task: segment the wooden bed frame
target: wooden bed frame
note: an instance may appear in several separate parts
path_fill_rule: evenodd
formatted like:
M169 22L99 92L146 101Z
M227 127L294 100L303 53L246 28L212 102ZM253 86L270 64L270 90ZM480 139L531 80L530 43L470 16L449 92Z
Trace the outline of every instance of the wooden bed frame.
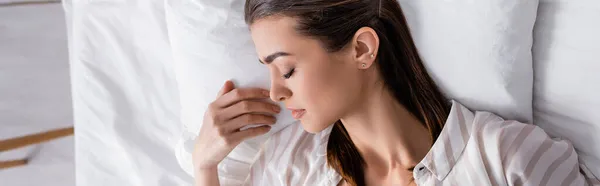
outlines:
M4 140L0 140L0 152L8 151L26 146L43 143L44 142L63 137L73 135L74 131L74 127L68 127L70 128L65 128L43 132L35 134L23 136L15 138ZM33 1L23 1L21 2L17 1L4 3L0 3L0 8L28 5L33 5L52 4L61 3L61 0L37 0ZM28 158L23 159L4 161L0 161L0 170L3 169L25 165L28 163L30 157L26 157Z
M74 135L74 127L69 127L65 128L48 131L35 134L28 135L14 138L5 140L0 140L0 152L7 151L27 146L37 144L43 143L48 141L64 137ZM25 165L29 162L30 157L26 157L28 158L23 159L4 161L0 161L0 170L3 169Z
M48 4L61 3L61 0L38 0L36 1L26 1L18 2L20 1L12 2L11 1L4 3L0 3L0 7L20 6L23 5L37 5Z

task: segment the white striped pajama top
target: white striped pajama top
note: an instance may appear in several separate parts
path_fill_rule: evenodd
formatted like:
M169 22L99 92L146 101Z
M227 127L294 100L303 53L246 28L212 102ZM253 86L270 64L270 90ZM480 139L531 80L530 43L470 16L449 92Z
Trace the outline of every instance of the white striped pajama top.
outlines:
M426 156L414 169L413 174L417 185L474 185L478 186L489 185L495 186L518 185L600 185L600 181L583 164L579 164L577 155L571 143L565 140L553 140L540 128L534 125L520 123L516 121L506 121L490 112L472 112L454 100L450 114L440 135ZM294 185L323 186L337 185L342 178L335 171L327 166L326 159L326 147L331 127L317 134L312 134L305 132L300 124L294 124L273 135L264 145L251 169L244 185L264 186L273 185Z

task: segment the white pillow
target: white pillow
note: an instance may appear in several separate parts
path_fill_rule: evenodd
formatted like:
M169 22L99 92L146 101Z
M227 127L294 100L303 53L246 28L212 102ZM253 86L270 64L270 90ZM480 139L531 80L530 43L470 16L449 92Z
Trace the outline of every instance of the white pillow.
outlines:
M459 101L472 109L493 111L506 118L529 122L531 118L532 73L531 54L532 32L538 0L525 1L514 0L473 1L469 0L447 2L433 1L400 0L404 10L418 47L431 74L448 96ZM255 86L268 88L269 84L268 70L257 62L257 57L247 28L243 20L244 0L197 0L193 1L175 0L167 0L166 11L168 28L174 56L182 106L182 119L188 131L183 137L179 160L183 168L191 172L190 148L193 143L192 139L198 131L206 106L212 101L225 80L232 78L241 86ZM252 162L262 138L239 146L220 166L220 170L234 173L234 182L239 183L246 177L248 165ZM294 121L287 113L279 118L278 129Z
M532 84L533 80L531 48L532 44L532 31L536 16L538 0L488 0L484 1L462 0L445 1L421 0L400 0L404 12L410 27L414 39L421 55L430 74L448 97L456 100L473 110L486 110L497 114L507 119L513 119L530 123L532 119Z
M254 87L269 88L270 84L268 69L259 63L248 29L243 19L244 0L197 0L193 1L183 0L166 0L166 11L167 23L174 60L176 75L180 91L181 113L184 131L178 151L178 158L182 167L189 173L193 172L190 153L192 152L194 139L199 131L207 106L215 99L217 93L227 79L232 79L237 87ZM238 184L244 181L260 145L272 134L291 124L295 121L287 109L282 109L282 113L277 116L278 121L267 135L248 140L239 145L219 166L219 170L226 175L235 175L227 179L222 177L221 184Z
M575 147L581 160L596 176L600 176L600 61L600 1L590 0L542 0L540 3L534 36L535 41L533 49L534 55L535 78L534 87L534 120L536 124L552 135L570 140Z
M71 85L73 104L75 131L75 186L154 186L191 185L193 179L177 165L177 160L174 153L174 147L180 135L177 83L175 79L165 20L163 0L140 1L104 0L83 1L79 0L63 0L67 24ZM0 179L0 185L12 185L4 182ZM47 32L41 29L39 33ZM58 176L53 179L63 179Z

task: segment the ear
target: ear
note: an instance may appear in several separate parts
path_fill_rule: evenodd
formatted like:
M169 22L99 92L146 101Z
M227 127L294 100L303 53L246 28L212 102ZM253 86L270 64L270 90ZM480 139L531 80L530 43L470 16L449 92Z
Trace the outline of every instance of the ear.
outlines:
M355 34L353 38L353 48L354 58L357 63L357 67L360 69L367 69L371 67L375 61L377 54L379 46L379 39L377 34L375 30L369 27L361 27Z

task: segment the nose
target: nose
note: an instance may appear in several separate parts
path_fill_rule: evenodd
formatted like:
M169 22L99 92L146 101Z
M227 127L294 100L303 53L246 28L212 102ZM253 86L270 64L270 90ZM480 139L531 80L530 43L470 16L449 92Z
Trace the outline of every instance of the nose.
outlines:
M270 97L273 101L278 102L284 101L290 97L291 97L292 93L289 89L280 83L275 81L276 80L272 80L271 83Z

